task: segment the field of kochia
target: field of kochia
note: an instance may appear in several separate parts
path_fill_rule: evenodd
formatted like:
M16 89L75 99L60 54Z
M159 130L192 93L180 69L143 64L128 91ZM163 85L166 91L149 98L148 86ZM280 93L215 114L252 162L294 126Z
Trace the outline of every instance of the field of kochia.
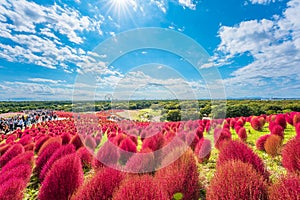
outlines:
M68 112L55 112L62 120L42 122L24 130L17 130L7 135L0 135L0 200L38 199L43 200L87 200L91 199L136 200L162 200L175 199L194 200L201 199L216 200L220 199L233 200L249 199L266 200L295 200L300 199L300 112L290 112L283 114L278 114L220 119L212 119L171 122L140 122L125 120L118 122L108 120L111 111L103 111L95 114L76 114Z

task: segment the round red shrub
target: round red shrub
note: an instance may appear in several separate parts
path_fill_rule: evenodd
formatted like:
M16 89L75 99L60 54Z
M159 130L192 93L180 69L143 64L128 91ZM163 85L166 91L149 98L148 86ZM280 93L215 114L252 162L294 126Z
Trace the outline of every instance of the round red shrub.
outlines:
M264 143L264 148L265 150L270 156L275 157L279 152L279 150L282 144L282 138L280 136L271 134L266 140L265 145Z
M26 135L24 136L20 139L18 143L22 144L23 146L27 146L26 145L31 143L32 141L33 143L32 137L30 135Z
M224 143L226 143L226 142L231 140L231 133L229 129L227 129L215 128L214 131L214 138L215 146L217 149L221 149Z
M243 127L241 127L238 131L238 133L237 133L240 140L245 142L247 139L247 133L245 128Z
M106 167L101 170L97 171L98 172L83 185L79 188L75 195L70 199L75 200L83 200L92 199L111 200L113 196L114 191L118 189L121 182L124 178L125 174L117 170L110 168L106 168Z
M49 136L43 136L39 138L35 143L35 151L37 154L44 143L45 142L51 137Z
M28 151L24 153L22 153L12 159L1 169L1 173L3 173L21 165L27 164L28 165L33 166L34 160L34 153L32 151Z
M94 162L93 152L90 152L86 147L82 147L77 150L77 154L81 160L83 168L87 169L91 169L93 167L94 163L93 160Z
M123 164L125 164L129 158L134 154L131 153L136 153L137 149L137 148L134 142L128 137L124 139L123 139L120 144L119 146L121 150L122 149L120 152L120 159L119 161Z
M286 128L287 124L285 117L283 114L279 114L276 116L275 123L279 125L284 129Z
M94 150L95 149L97 145L95 140L94 139L91 135L87 135L84 140L84 142L85 146L91 149L92 150Z
M203 136L204 128L201 126L199 126L196 130L196 135L197 135L199 139L203 138Z
M157 150L161 149L165 141L164 137L162 133L157 133L159 134L156 134L150 137L146 138L143 140L142 149L146 149L149 148L153 151L157 151Z
M6 140L6 144L8 144L15 141L17 138L16 134L12 134L8 136Z
M207 162L210 157L212 148L211 141L207 139L202 138L197 144L195 150L196 151L194 151L199 163Z
M72 136L67 132L68 133L64 133L61 135L62 141L62 145L64 145L69 144L69 143L71 140Z
M66 155L71 154L76 152L75 149L74 145L70 144L62 146L61 146L56 150L54 152L44 165L39 175L40 180L43 181L46 175L51 168L55 161L56 161Z
M42 154L44 150L45 148L46 150L47 146L53 143L56 143L60 145L62 144L62 139L59 137L52 137L50 138L44 142L42 146L40 148L37 154L38 154L38 156Z
M300 139L294 138L287 142L287 144L283 147L282 152L282 163L285 168L289 171L292 172L296 172L300 173Z
M36 160L35 172L39 175L42 169L54 152L59 148L60 148L61 144L57 142L53 142L49 144L44 148L44 149L42 153L39 155L38 156Z
M295 113L293 117L293 125L295 125L300 122L300 113Z
M23 181L25 180L12 178L0 185L0 196L1 200L22 200L24 195L24 191L27 183L25 182Z
M0 168L1 168L6 165L9 161L18 155L25 152L24 147L20 144L15 144L11 146L0 158Z
M240 141L230 141L220 150L219 155L217 162L217 166L220 166L230 160L241 160L242 162L251 164L255 170L261 174L268 180L269 174L265 168L264 165L263 161L260 159L258 155L253 152L251 148L247 146L248 145Z
M123 180L118 190L114 193L113 198L113 200L134 200L138 199L143 200L168 200L167 195L163 188L159 187L159 186L154 180L152 176L148 175L144 175L140 176L130 176L130 178Z
M22 164L12 168L11 167L8 171L7 169L4 173L1 169L0 182L2 184L7 181L13 178L25 180L23 181L27 183L30 179L30 177L32 173L32 166L29 164Z
M298 123L295 125L296 137L299 138L300 138L300 123Z
M269 191L269 200L296 200L300 199L300 180L299 176L295 175L288 175L286 176L282 176L277 182L270 186Z
M250 163L245 163L239 160L226 161L222 166L218 166L216 171L208 187L206 195L206 200L221 200L225 199L238 200L242 199L261 200L267 200L267 186L262 175L257 172Z
M41 200L57 199L62 200L66 200L70 199L73 194L83 182L84 178L83 172L80 159L76 154L69 154L56 161L51 169L47 174L44 181L42 183L39 193L38 198Z
M198 199L199 197L199 192L200 188L199 179L199 175L195 158L192 150L188 149L181 157L174 162L168 165L164 165L164 160L162 162L165 167L160 169L156 172L155 177L157 184L161 187L163 191L166 191L168 195L168 199L172 199L173 195L177 193L183 193L183 200ZM169 159L167 157L163 159Z
M155 167L157 166L154 154L151 149L147 148L149 149L144 149L140 152L139 153L135 153L132 157L130 157L126 164L126 171L133 173L146 173L155 171Z
M73 136L70 142L72 144L75 146L76 150L83 146L84 146L81 138L79 135L80 134L77 134Z
M112 143L113 142L108 141L98 150L95 162L95 167L98 168L103 167L101 166L105 165L111 166L117 164L118 161L120 156L119 148Z
M27 151L33 151L35 147L35 145L32 141L32 143L30 143L25 146L24 145L24 150Z
M283 139L284 137L284 128L282 126L278 125L274 125L271 130L271 134L279 136Z
M263 126L261 122L260 122L258 117L252 117L251 122L251 126L254 130L259 131L261 131L263 128Z
M2 146L0 148L0 158L11 146L11 144L6 144Z
M264 145L267 139L271 134L268 134L264 135L258 138L256 142L256 147L258 150L265 151Z

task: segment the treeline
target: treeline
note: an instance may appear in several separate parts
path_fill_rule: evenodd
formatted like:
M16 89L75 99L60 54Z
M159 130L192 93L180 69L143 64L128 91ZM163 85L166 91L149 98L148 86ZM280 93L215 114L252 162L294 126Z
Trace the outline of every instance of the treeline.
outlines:
M216 118L223 117L228 117L249 116L254 115L284 113L294 111L300 112L300 100L234 100L220 101L219 105L217 100L212 103L210 100L187 100L183 101L179 100L138 100L134 101L118 101L114 102L108 101L84 102L58 101L42 101L0 102L0 113L15 112L26 110L47 109L64 111L87 112L114 109L127 109L132 110L150 108L154 110L160 110L163 120L173 121L195 119L200 119L204 117L212 117Z

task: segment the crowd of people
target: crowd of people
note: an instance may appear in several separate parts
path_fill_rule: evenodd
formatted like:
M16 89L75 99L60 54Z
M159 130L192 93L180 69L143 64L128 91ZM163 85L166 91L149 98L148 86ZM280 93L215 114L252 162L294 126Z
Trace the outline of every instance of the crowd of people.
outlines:
M21 114L18 114L7 118L5 117L1 117L0 120L0 134L2 131L5 135L6 134L19 128L21 130L26 127L30 127L33 124L46 121L55 120L57 119L57 115L52 111L48 110L35 110L33 111L25 111Z

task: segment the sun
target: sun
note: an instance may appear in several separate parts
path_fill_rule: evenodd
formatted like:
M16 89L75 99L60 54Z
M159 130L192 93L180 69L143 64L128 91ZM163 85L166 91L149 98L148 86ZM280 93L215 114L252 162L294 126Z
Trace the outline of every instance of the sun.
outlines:
M109 0L107 3L108 8L107 13L111 13L119 18L124 17L130 17L131 13L130 12L132 5L131 6L133 0Z

